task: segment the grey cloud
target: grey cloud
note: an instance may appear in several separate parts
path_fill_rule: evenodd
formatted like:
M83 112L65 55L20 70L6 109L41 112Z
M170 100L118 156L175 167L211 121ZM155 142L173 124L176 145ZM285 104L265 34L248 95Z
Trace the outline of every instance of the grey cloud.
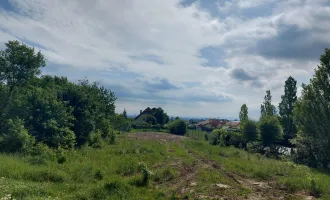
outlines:
M249 74L249 73L242 68L234 68L230 73L230 75L231 77L239 82L244 83L242 82L247 82L254 88L262 88L264 85L262 81L259 78Z
M247 72L244 69L240 68L236 68L232 70L230 74L234 79L242 81L247 81L257 79L253 77Z
M285 25L285 26L280 27L279 34L275 37L258 41L255 47L249 50L250 52L257 53L263 56L270 58L290 59L307 60L313 60L317 59L323 52L326 47L330 47L330 41L322 41L320 38L311 37L320 31L318 30L312 30L300 29L295 26L289 26Z
M150 92L164 91L167 90L176 90L182 88L177 84L172 82L165 78L154 78L150 80L144 80L138 79L134 81L137 83L142 84L143 89Z

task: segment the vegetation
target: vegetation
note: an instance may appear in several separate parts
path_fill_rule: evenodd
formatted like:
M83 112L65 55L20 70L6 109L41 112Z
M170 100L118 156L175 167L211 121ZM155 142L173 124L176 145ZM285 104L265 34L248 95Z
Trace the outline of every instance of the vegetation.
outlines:
M315 74L308 85L303 85L302 95L297 102L294 109L294 117L298 126L298 136L293 143L297 146L297 159L312 166L318 166L325 167L330 166L330 88L330 49L326 49L324 54L320 58L320 64L315 70Z
M248 120L248 109L246 105L247 104L243 104L241 108L241 110L239 114L239 118L241 123L243 123Z
M293 122L293 111L295 103L297 99L296 92L297 94L297 89L296 85L297 81L293 78L290 76L285 82L284 90L284 94L281 98L283 99L279 105L279 112L281 123L281 124L283 128L284 136L283 134L284 144L286 145L290 145L289 139L290 140L296 137L297 131L296 125Z
M267 90L265 95L263 104L261 106L261 118L265 116L271 116L276 115L276 108L271 102L272 98L270 90Z
M256 141L258 138L258 130L257 123L255 121L251 120L246 120L242 125L242 133L244 137L247 142Z
M158 133L126 133L136 131L131 129L131 120L127 116L126 110L121 114L115 114L115 94L110 90L84 79L75 83L69 81L66 77L48 76L38 76L41 68L46 66L45 60L42 54L27 46L16 41L9 41L0 53L0 199L7 199L179 199L188 199L228 197L232 199L247 199L256 193L263 198L266 193L278 199L299 199L303 193L322 199L330 199L330 176L326 172L330 165L330 50L326 49L324 54L320 57L320 64L309 84L303 84L302 96L297 99L296 81L290 76L285 83L284 94L279 105L279 116L272 101L271 91L267 89L261 109L261 115L259 123L249 119L247 106L243 104L240 112L241 130L215 129L210 133L187 130L187 123L178 117L170 120L162 108L152 108L153 113L146 121L133 127L143 131L154 130L176 134ZM290 155L282 153L279 145L289 146L293 148ZM254 181L267 186L257 188ZM318 169L312 169L301 164L306 164Z
M186 122L180 119L178 119L168 124L168 127L167 127L172 134L180 135L184 135L187 131L187 126Z
M260 131L262 140L264 145L267 146L273 144L278 141L282 138L282 132L280 124L278 118L274 116L266 116L262 118L259 125L260 127Z
M70 149L87 144L91 136L97 133L102 139L113 140L114 134L114 129L118 130L122 130L122 126L127 120L120 115L115 114L115 102L116 98L111 91L95 83L89 83L87 79L76 83L69 82L65 77L48 76L36 77L40 72L40 68L45 66L45 61L43 56L40 52L35 53L33 48L27 46L16 41L9 41L6 45L6 49L0 52L0 96L1 101L7 103L1 104L0 111L0 149L4 152L11 152L15 151L24 152L30 152L37 144L42 143L52 148L58 149L59 148Z

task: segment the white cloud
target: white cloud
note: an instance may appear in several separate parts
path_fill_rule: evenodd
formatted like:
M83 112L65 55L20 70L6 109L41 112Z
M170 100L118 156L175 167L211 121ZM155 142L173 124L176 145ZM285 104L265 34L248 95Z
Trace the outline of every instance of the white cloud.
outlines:
M215 13L211 13L201 7L198 2L186 7L179 6L180 0L141 0L137 1L129 0L99 0L95 1L83 0L56 0L52 1L38 0L10 0L16 11L0 10L0 43L16 38L36 45L53 65L72 66L75 70L75 78L79 73L83 78L85 71L94 70L95 74L91 79L107 82L106 78L97 76L98 71L116 68L133 73L139 74L143 80L167 79L169 83L175 83L181 86L185 82L193 82L199 85L180 87L180 90L171 90L159 92L172 104L160 103L171 115L186 115L227 116L237 116L240 105L246 102L256 114L264 95L265 89L274 88L274 99L278 102L281 92L281 87L289 74L297 77L299 83L304 82L312 75L317 59L308 61L303 61L282 58L274 59L267 58L257 52L249 52L259 40L271 39L279 35L282 26L294 25L303 30L309 30L312 42L317 41L321 42L330 40L327 36L330 32L330 27L326 19L330 18L330 8L326 0L263 1L259 0L234 0L225 2L219 6L218 11L226 16L217 18ZM210 45L222 48L224 52L224 61L229 68L217 68L201 67L206 58L200 58L199 50ZM268 5L275 5L270 15L265 17L248 18L232 14L230 10L237 9L245 10ZM235 68L242 68L258 80L247 82L234 80L229 74ZM150 102L146 96L144 104L140 102L117 102L118 109L129 108L137 112ZM136 84L134 77L128 78L123 83L121 77L112 77L111 84L120 83L131 89L142 90L143 86ZM197 98L195 96L219 98L219 103L202 101L202 97L196 104L189 102L180 102L183 97ZM143 57L143 55L151 55L165 61L164 65L147 59L132 59L132 57ZM224 102L220 100L225 96L231 98L232 102ZM66 74L70 77L74 74Z

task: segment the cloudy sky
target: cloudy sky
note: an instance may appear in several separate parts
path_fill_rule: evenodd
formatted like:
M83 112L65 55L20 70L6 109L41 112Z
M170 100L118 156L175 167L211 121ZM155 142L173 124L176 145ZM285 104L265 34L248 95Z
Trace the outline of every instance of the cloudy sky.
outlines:
M42 70L44 74L67 76L73 81L86 77L103 85L115 92L118 98L116 111L121 112L125 107L129 114L135 114L147 106L160 106L172 116L238 117L241 104L247 103L251 118L258 118L263 97L267 89L271 90L274 104L278 105L286 78L290 75L298 80L298 86L309 81L321 55L326 47L330 48L330 5L329 0L165 0L5 0L0 0L0 48L4 48L5 41L17 39L42 51L47 59L48 66Z

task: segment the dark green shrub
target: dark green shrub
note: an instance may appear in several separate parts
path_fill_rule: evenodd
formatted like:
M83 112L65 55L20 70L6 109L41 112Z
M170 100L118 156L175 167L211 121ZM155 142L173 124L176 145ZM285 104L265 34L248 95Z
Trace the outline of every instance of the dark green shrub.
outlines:
M246 145L243 135L239 132L229 131L228 130L226 135L223 135L223 139L226 146L233 146L239 148L241 148L245 146Z
M90 133L89 145L93 147L94 148L102 148L104 146L104 142L103 140L101 131L97 130L99 131L94 131Z
M258 131L256 122L252 120L247 120L243 123L242 130L243 135L247 142L256 141L258 137Z
M172 134L180 135L184 135L187 131L187 125L185 121L179 119L177 120L176 120L168 124L168 126L167 126L169 130Z
M102 174L101 170L97 170L95 173L94 178L98 180L102 180L104 177L103 172Z
M247 151L254 153L261 153L263 151L263 147L261 142L250 142L246 144L246 147Z
M277 117L275 116L265 116L261 118L259 126L262 141L265 146L268 146L274 143L282 138L282 129L279 121Z
M24 128L23 121L17 118L13 120L9 120L7 124L6 133L0 135L0 151L13 153L12 152L30 153L32 150L35 140L30 134L29 136L28 130Z
M224 129L215 129L215 131L214 129L210 135L210 138L209 143L212 145L222 145L220 146L224 145L223 137L224 138L226 134L227 136L227 131Z
M157 123L157 119L153 116L147 116L145 120L146 122L152 125L158 124Z

